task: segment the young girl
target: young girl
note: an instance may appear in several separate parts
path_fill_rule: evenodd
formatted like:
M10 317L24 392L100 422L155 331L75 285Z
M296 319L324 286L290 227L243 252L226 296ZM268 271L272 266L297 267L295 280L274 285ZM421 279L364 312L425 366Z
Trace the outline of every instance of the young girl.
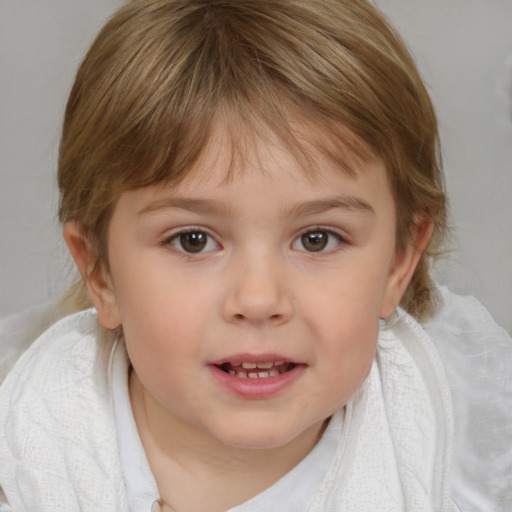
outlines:
M453 441L453 421L462 438L471 429L456 420L472 410L458 394L457 379L467 380L472 370L457 368L458 354L447 352L463 335L460 327L477 312L479 330L504 352L509 340L478 307L435 288L428 271L446 232L446 212L435 115L422 81L400 39L375 8L363 0L137 0L127 3L103 28L79 69L66 111L59 160L60 215L65 239L82 279L69 298L80 311L51 326L20 358L0 388L0 484L11 511L244 512L266 510L315 511L448 511L510 505L509 454L488 463L480 455L477 472L456 465L482 448L480 439L461 445ZM508 434L502 406L491 409L503 436Z

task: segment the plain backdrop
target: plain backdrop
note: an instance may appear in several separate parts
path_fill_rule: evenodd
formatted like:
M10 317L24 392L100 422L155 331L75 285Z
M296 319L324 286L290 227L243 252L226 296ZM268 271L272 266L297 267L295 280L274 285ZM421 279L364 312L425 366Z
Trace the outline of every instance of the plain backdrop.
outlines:
M402 34L415 57L436 105L441 126L446 177L451 207L451 216L456 235L451 245L451 252L438 264L437 277L458 293L475 295L488 307L498 322L512 333L512 0L376 0L377 5L386 12ZM57 196L55 182L56 160L60 126L65 103L78 63L104 20L123 0L0 0L0 317L46 301L64 291L73 270L62 242L56 216Z

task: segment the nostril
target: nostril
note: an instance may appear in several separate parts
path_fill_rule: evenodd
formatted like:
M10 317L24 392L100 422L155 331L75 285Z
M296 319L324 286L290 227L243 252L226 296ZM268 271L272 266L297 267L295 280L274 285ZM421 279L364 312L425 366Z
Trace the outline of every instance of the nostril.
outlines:
M272 323L278 323L282 321L284 317L282 314L273 314L268 317L268 321ZM244 321L248 319L249 318L245 315L241 313L235 313L232 318L236 321Z

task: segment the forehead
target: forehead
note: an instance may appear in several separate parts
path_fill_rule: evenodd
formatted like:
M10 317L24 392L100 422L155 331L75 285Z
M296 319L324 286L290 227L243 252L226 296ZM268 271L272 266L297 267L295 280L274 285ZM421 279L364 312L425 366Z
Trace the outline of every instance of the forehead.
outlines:
M393 203L385 165L382 160L375 157L365 160L358 154L348 153L346 147L336 155L331 147L330 152L311 142L314 138L300 140L300 146L288 144L271 131L250 133L244 137L233 138L223 125L213 132L208 145L185 177L177 183L163 183L156 187L150 187L147 194L140 195L149 203L140 206L142 211L152 211L171 206L175 206L196 211L220 211L224 209L219 204L224 203L229 210L245 208L247 201L258 199L261 209L267 208L272 200L281 202L283 210L309 211L330 205L361 212L377 210L381 202ZM307 209L300 207L300 203L309 204Z
M241 122L232 115L228 121L215 123L207 142L198 157L178 183L173 184L178 189L201 184L215 187L228 183L249 173L257 173L276 179L283 174L291 174L312 184L322 182L330 173L342 174L355 179L367 169L377 167L382 168L382 177L388 179L384 163L365 141L344 126L326 126L317 120L301 115L295 115L285 121L285 125L271 126L260 119ZM166 188L173 183L165 183L161 185Z

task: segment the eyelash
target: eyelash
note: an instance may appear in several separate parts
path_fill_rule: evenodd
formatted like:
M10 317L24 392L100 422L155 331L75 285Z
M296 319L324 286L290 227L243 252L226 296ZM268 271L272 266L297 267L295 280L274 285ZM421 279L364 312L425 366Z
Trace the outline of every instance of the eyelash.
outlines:
M334 252L343 244L347 241L338 233L329 229L321 227L315 227L313 228L309 228L301 232L299 236L292 242L292 248L297 249L296 244L301 243L304 248L303 252L306 252L310 254L321 254ZM327 235L324 246L320 245L319 250L307 250L304 246L304 237L311 235L319 235L317 234ZM332 247L332 242L336 243L334 247Z
M178 251L186 255L193 255L205 253L220 247L220 244L208 233L204 229L192 227L173 234L162 241L161 246L173 246ZM205 237L205 244L202 246L198 245L199 250L196 251L192 250L188 250L183 246L184 238L188 235L197 235ZM205 252L204 248L209 246L213 242L216 247L209 248ZM199 237L198 237L195 242L200 242Z
M329 229L320 227L304 229L294 240L291 245L292 249L311 254L319 254L335 252L346 240L339 234ZM197 255L212 251L221 247L219 243L207 232L204 229L192 227L173 234L162 241L161 246L171 246L178 251L186 255ZM187 250L183 244L187 242L186 235L197 235L187 241L193 243L198 250ZM307 236L313 236L309 242L314 244L319 242L318 248L311 248L308 250L305 246ZM200 238L204 237L204 241L203 246ZM302 248L297 247L297 244L302 245ZM313 235L320 235L315 238ZM335 243L334 247L331 246ZM211 246L213 242L214 246Z

